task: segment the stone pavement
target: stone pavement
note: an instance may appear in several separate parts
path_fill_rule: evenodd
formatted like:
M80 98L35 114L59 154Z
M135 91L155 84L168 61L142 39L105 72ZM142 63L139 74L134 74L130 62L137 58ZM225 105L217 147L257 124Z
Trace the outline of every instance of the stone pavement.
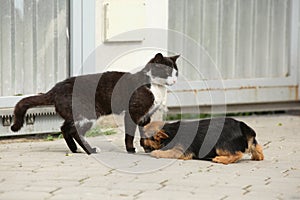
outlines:
M100 147L102 151L96 155L89 156L83 153L70 154L63 140L35 142L0 144L0 200L19 199L39 200L44 199L54 200L63 199L85 199L184 199L296 199L300 199L300 116L284 115L277 116L259 116L239 118L247 123L256 130L258 142L264 146L265 161L251 161L247 154L242 161L235 164L227 165L217 164L207 161L192 160L188 161L163 159L155 159L144 153L139 149L138 153L134 155L127 154L124 150L123 139L124 137L122 133L109 136L101 136L88 139L91 143ZM136 147L140 146L137 141Z

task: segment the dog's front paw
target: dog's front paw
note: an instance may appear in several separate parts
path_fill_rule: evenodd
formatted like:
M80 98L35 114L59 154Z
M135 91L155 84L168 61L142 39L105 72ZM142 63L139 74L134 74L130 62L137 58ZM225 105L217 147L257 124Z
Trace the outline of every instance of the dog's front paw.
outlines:
M217 156L211 160L216 163L226 164L225 165L229 164L229 162L226 158L225 156Z
M158 158L160 158L161 151L159 150L156 150L152 151L150 155L153 157Z

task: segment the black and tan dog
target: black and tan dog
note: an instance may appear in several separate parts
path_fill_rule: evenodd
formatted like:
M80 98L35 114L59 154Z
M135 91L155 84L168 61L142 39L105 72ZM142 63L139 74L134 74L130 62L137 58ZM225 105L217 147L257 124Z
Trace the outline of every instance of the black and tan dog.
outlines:
M216 118L197 121L178 121L173 123L157 122L152 122L144 127L145 134L145 138L141 139L141 144L147 153L151 151L151 155L158 158L193 159L198 159L211 160L214 162L227 164L236 162L241 159L244 153L251 153L252 155L251 160L263 160L264 158L262 148L255 139L256 135L255 131L243 122L230 118Z

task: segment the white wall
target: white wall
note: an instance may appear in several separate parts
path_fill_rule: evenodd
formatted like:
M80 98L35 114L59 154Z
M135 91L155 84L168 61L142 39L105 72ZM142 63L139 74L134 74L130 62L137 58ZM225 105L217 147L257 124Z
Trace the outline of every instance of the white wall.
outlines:
M147 31L147 35L145 35L145 40L138 42L128 42L108 43L104 42L104 2L117 2L123 0L96 0L96 37L96 46L101 53L103 48L108 47L114 47L119 50L122 49L119 55L115 55L113 61L109 66L105 66L101 65L101 60L100 56L97 56L97 62L96 70L97 72L108 71L130 71L138 67L144 66L157 52L161 52L166 54L167 46L167 34L163 31L159 35L155 36L155 44L152 45L153 38L149 39L156 33L161 31L157 31L159 30L167 30L168 26L168 0L140 0L141 2L145 2L145 28L155 29L153 35L151 30ZM124 8L124 12L130 12L130 6L126 7L128 8ZM126 51L131 45L130 52ZM109 54L112 53L111 51L105 53Z

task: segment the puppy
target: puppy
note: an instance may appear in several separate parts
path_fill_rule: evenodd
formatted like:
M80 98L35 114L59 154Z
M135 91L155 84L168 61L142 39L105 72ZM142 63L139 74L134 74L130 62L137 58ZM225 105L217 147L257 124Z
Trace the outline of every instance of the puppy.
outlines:
M241 159L244 153L251 153L252 155L251 160L264 160L262 148L255 139L256 135L255 131L243 122L230 118L216 118L194 121L178 121L173 123L157 122L152 122L144 127L144 138L141 139L141 146L144 148L145 152L151 152L151 156L158 158L171 158L188 160L189 159L197 159L212 160L213 162L227 164L236 162Z

